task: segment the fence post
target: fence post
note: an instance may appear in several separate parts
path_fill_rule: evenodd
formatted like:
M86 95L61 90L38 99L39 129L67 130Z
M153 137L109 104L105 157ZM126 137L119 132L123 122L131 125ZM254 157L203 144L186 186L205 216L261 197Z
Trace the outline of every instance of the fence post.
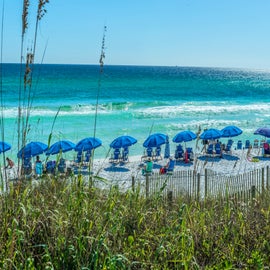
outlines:
M170 189L167 193L167 197L169 206L172 206L173 196L173 191L171 190Z
M93 188L93 178L91 175L89 178L89 184L90 188ZM80 175L81 177L82 180L82 175ZM79 175L78 178L79 180Z
M150 175L146 174L146 196L148 199L149 195L149 176Z
M198 173L197 176L197 199L199 202L200 198L200 173Z
M269 166L267 166L266 169L266 189L269 190Z
M206 198L208 194L207 193L207 184L208 186L207 179L207 169L205 169L205 190L204 194L205 192L204 197Z
M135 178L136 177L132 176L132 190L134 193L135 189Z
M256 189L255 185L252 185L251 188L252 199L256 198L255 197Z
M261 175L262 177L261 181L262 187L262 193L264 193L264 173L265 171L263 167L262 169Z

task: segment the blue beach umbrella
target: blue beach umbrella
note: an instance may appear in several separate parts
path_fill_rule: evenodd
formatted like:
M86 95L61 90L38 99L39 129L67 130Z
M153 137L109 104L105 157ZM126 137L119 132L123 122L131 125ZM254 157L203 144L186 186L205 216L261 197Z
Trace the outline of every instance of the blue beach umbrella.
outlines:
M190 131L186 130L188 131L183 131L178 133L178 135L177 133L173 139L173 143L174 142L178 143L191 141L197 138L197 135L191 131Z
M11 145L5 142L1 141L0 144L0 153L5 152L11 149Z
M270 136L270 128L264 127L260 127L262 128L258 128L254 133L256 135L261 135L269 138Z
M102 145L102 143L100 139L93 137L88 137L83 139L77 143L74 149L78 152L87 151L91 151L91 150L96 148Z
M43 153L47 150L48 146L45 144L41 142L35 141L37 142L31 142L26 145L18 152L17 157L20 158L31 158L31 157L39 155Z
M169 138L167 135L166 138L165 147L164 158L169 158L170 156L170 149Z
M50 148L46 151L46 155L52 155L57 154L61 152L63 152L63 153L74 149L75 148L75 144L73 142L66 140L61 140L51 145Z
M222 134L221 133L219 130L215 129L209 129L205 131L200 135L200 139L207 140L214 140L220 138Z
M143 146L147 148L148 147L156 147L166 143L166 137L168 137L164 134L160 133L155 133L151 135L144 141Z
M134 138L130 136L125 135L123 136L118 137L111 142L110 147L115 149L117 148L119 148L124 147L122 148L128 147L136 143L137 143L137 139Z
M234 137L239 135L242 134L242 130L239 128L235 126L228 126L224 128L221 131L221 137Z

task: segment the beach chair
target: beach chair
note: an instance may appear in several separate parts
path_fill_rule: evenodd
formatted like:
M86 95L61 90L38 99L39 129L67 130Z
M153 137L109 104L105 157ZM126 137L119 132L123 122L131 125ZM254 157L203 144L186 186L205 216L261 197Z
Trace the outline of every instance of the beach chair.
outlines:
M190 147L186 148L186 150L188 155L188 159L189 161L193 161L194 159L194 155L192 147Z
M46 172L49 174L54 174L55 172L56 162L54 161L48 161L46 164Z
M152 158L153 156L153 148L149 147L146 149L146 153L147 157L148 157Z
M159 146L157 146L155 150L154 157L156 159L160 159L158 158L162 159L161 152L161 147Z
M260 148L263 148L264 146L265 140L264 139L260 141Z
M31 158L25 158L23 159L22 170L22 175L27 176L31 176L32 172L32 167Z
M231 139L229 139L226 145L224 150L226 153L230 153L232 148L233 140Z
M126 148L123 148L122 153L122 161L124 162L128 162L129 160L128 155L129 157L129 151L128 147L124 147Z
M177 146L177 147L175 151L175 159L178 160L183 159L184 158L183 154L184 156L184 151L182 145L180 144L178 145Z
M238 140L237 145L237 150L242 150L242 141L240 140Z
M115 163L119 163L121 158L121 153L119 148L115 148L112 156L110 159L110 162Z
M214 153L214 145L213 144L209 144L206 150L206 154L209 155L213 155Z
M249 149L251 145L250 142L250 140L246 140L245 143L245 149Z
M255 149L259 148L259 140L257 139L255 139L253 143L253 148L257 148Z
M174 160L171 158L170 157L168 164L166 173L168 174L172 174L174 170L175 164L175 160Z
M90 163L91 157L91 150L87 150L89 151L86 151L85 156L85 160L84 161L85 165L88 165Z
M222 157L222 153L221 144L220 143L216 143L215 146L215 156L217 156Z
M76 161L75 162L79 164L80 163L81 163L83 159L83 155L82 151L78 151L77 154Z
M141 157L142 162L143 160L147 160L148 158L153 159L153 148L152 147L148 147L145 151L144 155Z
M61 175L62 174L66 173L66 163L64 158L60 158L60 160L58 166L58 171Z

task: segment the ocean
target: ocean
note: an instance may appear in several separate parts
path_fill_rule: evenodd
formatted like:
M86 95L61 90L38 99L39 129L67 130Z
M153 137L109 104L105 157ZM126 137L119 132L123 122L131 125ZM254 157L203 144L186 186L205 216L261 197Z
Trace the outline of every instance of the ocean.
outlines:
M144 150L142 144L149 134L157 132L168 134L171 141L171 150L175 148L172 138L179 132L185 130L190 130L196 133L199 129L212 128L221 129L228 125L235 125L242 129L243 133L239 136L234 138L234 141L248 139L253 140L261 137L252 134L257 128L270 125L270 72L254 70L211 68L186 67L132 66L104 66L102 74L98 65L55 65L43 64L34 66L32 90L30 95L33 96L32 107L30 114L30 127L27 137L27 142L34 141L41 141L47 144L49 135L52 131L52 142L66 139L76 143L83 138L94 136L94 128L97 97L98 101L96 124L96 137L102 141L102 147L95 150L95 156L101 158L106 156L109 150L109 145L112 140L121 135L129 135L135 137L139 142L130 148L130 155L142 155ZM4 140L12 145L12 150L5 154L15 158L18 151L17 146L17 126L18 104L20 84L20 64L2 64L2 110L3 114L2 133ZM59 113L54 124L54 119L59 109ZM69 153L69 157L76 154Z

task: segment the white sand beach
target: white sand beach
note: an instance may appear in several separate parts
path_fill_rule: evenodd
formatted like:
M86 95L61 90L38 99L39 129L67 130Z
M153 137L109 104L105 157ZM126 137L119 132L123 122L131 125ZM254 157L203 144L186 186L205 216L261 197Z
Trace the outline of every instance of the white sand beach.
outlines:
M186 163L182 160L175 163L174 171L194 170L198 173L203 174L205 169L210 169L219 174L234 175L250 171L264 167L270 166L270 158L266 158L262 157L261 150L259 149L252 149L249 154L247 150L234 150L229 154L223 154L223 158L208 156L199 152L194 154L194 161ZM95 159L93 163L93 175L106 179L110 183L114 183L125 189L131 187L132 177L133 177L138 181L144 181L146 177L142 175L142 168L145 162L141 161L141 156L130 156L128 162L115 164L110 162L109 158L103 159ZM162 160L153 161L153 171L158 173L161 167L166 165L168 159L160 159ZM8 179L16 178L16 168L6 170ZM75 171L77 174L79 170L84 175L86 179L89 174L87 172L87 168L82 168ZM72 168L72 162L67 162L67 166Z
M249 154L247 149L242 150L234 150L229 154L223 154L223 158L209 156L199 153L195 153L193 161L186 163L183 161L177 161L175 165L174 171L192 170L196 170L196 172L203 174L205 169L210 169L220 174L234 175L265 167L270 165L270 158L263 158L260 149L252 149ZM132 177L135 177L136 180L144 180L145 178L142 174L142 168L144 164L141 160L141 156L129 156L129 162L125 163L114 164L110 163L108 159L103 160L99 159L94 161L94 168L93 170L94 174L108 180L124 184L131 183ZM158 172L161 167L166 165L168 161L167 158L153 162L153 171Z

